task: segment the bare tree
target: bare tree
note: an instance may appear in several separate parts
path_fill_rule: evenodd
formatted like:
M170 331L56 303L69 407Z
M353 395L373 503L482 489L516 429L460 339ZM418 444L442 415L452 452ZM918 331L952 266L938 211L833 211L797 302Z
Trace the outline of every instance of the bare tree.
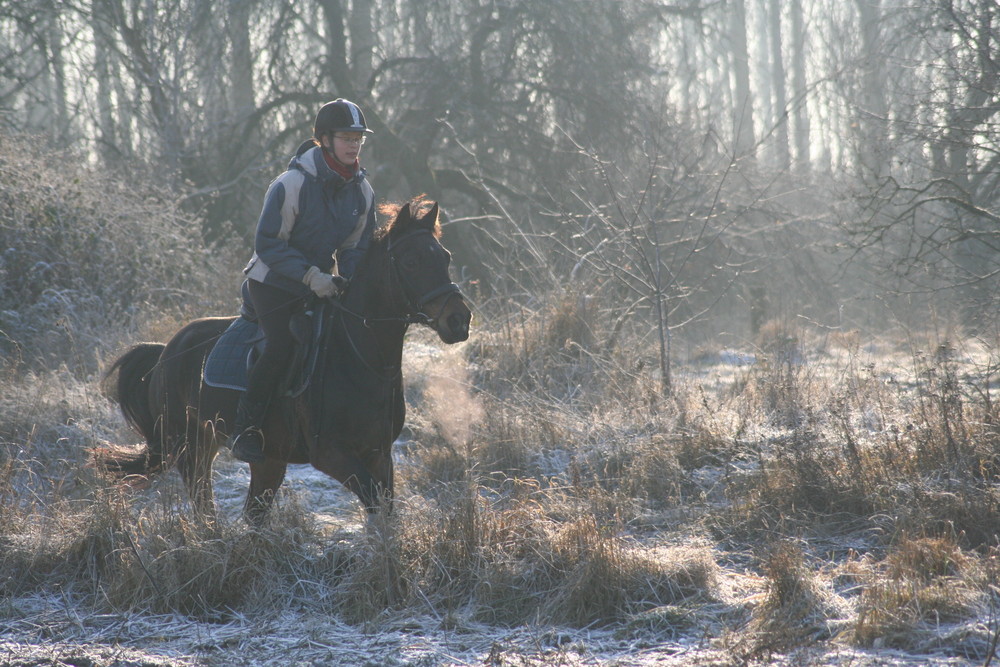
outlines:
M777 167L783 171L789 170L791 165L789 146L788 121L788 105L786 89L786 76L784 63L782 21L781 8L783 3L778 0L768 0L768 12L771 76L773 95L774 114L772 120L774 131L774 143L777 160Z
M747 26L745 4L744 0L729 0L731 50L730 55L733 74L733 97L732 120L734 143L734 149L737 156L745 156L751 154L756 144L754 125L754 98L750 85L750 61L747 40Z
M478 221L453 234L463 256L489 261L532 252L528 236L549 237L562 219L591 215L593 199L607 210L608 178L640 183L637 156L658 156L657 179L709 172L733 186L722 195L698 189L724 211L743 201L739 228L751 235L764 233L773 222L772 208L757 216L756 192L788 202L790 219L806 218L800 189L836 186L855 198L837 205L856 248L877 250L913 290L957 286L981 302L995 290L995 216L997 209L997 32L995 7L972 0L887 5L879 0L706 1L671 3L591 0L581 12L579 0L480 2L476 0L319 0L312 2L241 0L74 0L70 2L0 0L0 119L6 131L40 133L113 166L144 159L204 217L209 237L252 227L266 183L307 136L317 106L337 95L362 104L375 134L364 155L380 196L398 200L423 191ZM614 224L659 249L676 231L656 209L623 206ZM683 308L694 307L693 294L648 281L645 290ZM652 149L664 127L688 135L683 150ZM551 267L538 263L521 280L548 279ZM760 149L776 157L775 165L740 159ZM794 158L797 176L822 180L791 182L782 174ZM649 201L646 188L636 187L625 199ZM738 256L766 257L727 240ZM483 265L476 270L486 284L497 272ZM606 164L603 176L580 151ZM675 313L666 328L686 319Z
M794 139L797 166L800 172L808 173L811 161L810 134L810 119L808 111L808 80L806 69L808 54L806 48L808 41L803 16L802 0L792 0L789 4L791 21L792 41L791 57L793 98L792 109L795 130Z
M61 49L61 37L58 30L59 9L48 4L4 2L0 5L3 20L0 47L0 117L6 125L24 131L65 133L67 128L58 126L56 118L65 115L65 83L62 73L62 62L55 63L53 49ZM60 104L64 107L61 111L55 110Z
M887 53L899 53L898 70L889 70L887 97L894 102L890 118L883 120L880 136L895 136L894 163L873 191L860 193L865 215L847 225L859 247L879 250L904 291L928 294L944 291L948 301L963 300L967 322L978 324L987 319L998 296L1000 233L1000 193L996 167L1000 160L996 129L1000 120L1000 65L995 57L1000 39L992 8L973 2L955 2L905 14L892 24L890 38L881 41L889 47L905 40L907 48ZM922 69L923 76L915 76L911 61L915 52L930 66Z

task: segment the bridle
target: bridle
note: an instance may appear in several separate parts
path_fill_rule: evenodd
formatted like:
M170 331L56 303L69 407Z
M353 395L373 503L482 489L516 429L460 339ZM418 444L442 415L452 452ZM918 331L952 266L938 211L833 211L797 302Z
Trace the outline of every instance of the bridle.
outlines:
M393 245L420 235L428 235L434 237L433 231L425 228L420 228L405 233L396 239L389 237L387 251L392 276L406 300L407 318L408 323L417 323L435 326L438 318L432 318L422 311L428 303L441 296L447 294L448 296L440 311L445 313L445 307L450 299L456 295L460 294L460 287L452 281L431 289L422 295L414 297L410 292L408 283L404 280L395 255L393 251Z
M391 289L392 294L401 293L405 301L406 314L402 316L388 317L371 317L365 314L356 312L345 306L342 299L332 299L327 302L332 305L343 315L349 315L360 321L365 328L372 328L374 324L387 323L396 323L407 327L411 324L424 324L432 327L436 326L437 318L432 318L423 311L424 307L433 300L447 294L447 299L441 310L443 314L448 300L461 293L459 286L452 281L430 289L426 292L416 296L412 294L408 282L404 280L397 258L393 251L395 245L420 235L435 236L430 229L421 228L406 232L397 238L389 237L387 248L390 280L394 283ZM383 367L381 370L371 365L359 349L356 341L349 328L345 326L345 334L353 352L370 371L387 382L399 375L402 368L394 365Z
M437 286L418 296L412 294L408 282L404 280L396 256L393 251L395 245L420 235L434 236L432 230L421 228L407 232L395 239L389 237L387 248L390 278L403 296L407 313L403 316L375 318L352 310L343 305L342 300L332 300L333 304L342 312L361 320L366 327L379 323L391 322L407 324L423 324L433 327L437 324L437 318L432 318L423 311L424 307L433 300L447 293L448 297L440 312L445 312L445 307L450 299L461 293L460 288L456 283L450 282Z

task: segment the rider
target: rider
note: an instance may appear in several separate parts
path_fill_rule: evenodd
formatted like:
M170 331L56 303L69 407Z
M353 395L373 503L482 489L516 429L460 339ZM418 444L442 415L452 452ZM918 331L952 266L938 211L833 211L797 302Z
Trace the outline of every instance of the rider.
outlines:
M244 316L256 317L265 336L264 349L249 374L247 390L240 399L229 443L236 458L249 463L262 462L264 441L261 427L275 386L279 385L289 362L294 343L288 326L292 315L302 309L311 293L323 299L338 296L370 241L375 227L374 191L357 159L369 131L362 110L353 102L340 98L322 105L315 118L313 137L301 145L286 169L268 188L257 226L253 254L244 271L247 277L242 287Z

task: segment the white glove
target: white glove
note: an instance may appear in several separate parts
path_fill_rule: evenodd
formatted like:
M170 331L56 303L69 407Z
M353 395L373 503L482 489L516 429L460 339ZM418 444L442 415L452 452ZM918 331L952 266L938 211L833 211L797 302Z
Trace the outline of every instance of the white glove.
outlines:
M319 298L328 298L338 296L341 291L341 287L336 277L330 274L322 272L318 267L312 265L303 277L302 282L308 286Z

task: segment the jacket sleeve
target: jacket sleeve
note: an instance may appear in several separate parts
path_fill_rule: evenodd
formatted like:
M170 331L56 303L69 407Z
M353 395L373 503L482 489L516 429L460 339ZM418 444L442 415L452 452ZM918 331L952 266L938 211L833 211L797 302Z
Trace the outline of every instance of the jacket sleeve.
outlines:
M274 181L268 189L257 226L255 237L255 253L270 269L292 280L300 281L311 265L302 253L290 246L288 242L299 212L299 193L301 185L302 175L290 170Z
M348 279L352 278L360 258L367 250L373 237L376 225L376 214L374 205L369 205L366 220L360 235L355 243L351 240L337 251L337 259L338 273Z

